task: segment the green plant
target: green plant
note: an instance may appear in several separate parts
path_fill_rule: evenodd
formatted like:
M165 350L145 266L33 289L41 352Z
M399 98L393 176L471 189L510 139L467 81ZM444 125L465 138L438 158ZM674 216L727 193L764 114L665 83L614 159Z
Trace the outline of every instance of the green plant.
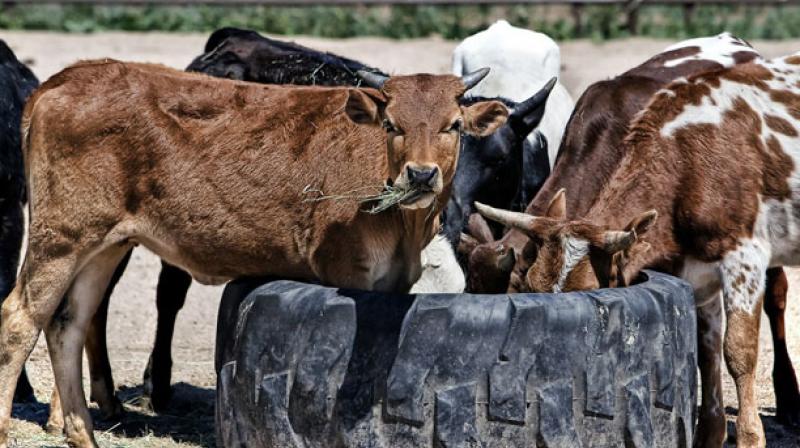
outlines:
M21 4L0 9L0 29L47 30L84 33L110 30L145 31L207 32L223 26L236 26L277 34L302 34L335 38L370 35L398 38L424 37L435 34L450 39L460 39L486 27L498 18L504 17L513 24L541 31L558 40L585 38L604 40L629 36L624 9L617 5L583 7L581 25L577 27L567 7L522 5L506 6L470 5L454 6L431 5L270 7L266 6L172 6L40 5ZM714 34L727 30L747 39L782 39L800 36L800 5L761 6L705 5L694 8L688 16L682 6L644 6L639 11L638 30L640 35L676 39L691 36Z

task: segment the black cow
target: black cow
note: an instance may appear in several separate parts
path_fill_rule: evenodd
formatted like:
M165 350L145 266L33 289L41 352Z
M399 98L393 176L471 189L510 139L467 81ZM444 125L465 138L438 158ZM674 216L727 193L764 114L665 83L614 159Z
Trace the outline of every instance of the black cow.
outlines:
M506 123L492 135L485 137L462 136L462 143L457 170L453 183L453 192L444 212L444 234L455 247L471 213L474 213L474 201L489 204L504 204L512 210L522 210L542 186L550 173L547 139L536 130L534 144L527 137L539 124L544 115L547 99L556 82L554 77L540 92L520 103L501 98L493 98L504 102L512 111ZM462 100L466 105L488 99L481 97L473 97ZM499 233L502 229L498 226L495 231Z
M0 302L9 294L15 283L24 229L23 207L26 201L26 185L21 144L20 123L26 99L38 86L38 80L30 70L19 61L4 41L0 40ZM17 384L14 398L14 402L24 402L35 401L34 393L24 370Z
M201 72L213 76L269 84L286 84L331 86L360 85L361 81L356 71L367 71L384 75L380 70L334 54L318 51L290 42L285 42L264 37L253 31L227 27L215 31L206 43L204 54L198 57L187 67L187 71Z

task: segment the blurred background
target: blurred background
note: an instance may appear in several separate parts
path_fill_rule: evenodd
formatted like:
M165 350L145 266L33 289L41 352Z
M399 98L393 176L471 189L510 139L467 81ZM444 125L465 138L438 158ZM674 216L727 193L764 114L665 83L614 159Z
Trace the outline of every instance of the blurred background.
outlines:
M596 40L618 39L636 35L658 38L679 39L691 36L715 34L726 30L746 39L784 39L800 36L800 5L782 1L715 1L683 2L671 0L654 1L580 0L363 0L277 0L215 0L205 2L190 0L133 0L55 1L24 0L0 3L0 28L14 30L41 30L74 32L137 31L204 32L224 26L247 28L275 34L296 34L335 38L366 36L397 38L417 38L437 35L447 39L461 39L485 28L499 18L504 18L513 25L538 30L557 40L585 38Z

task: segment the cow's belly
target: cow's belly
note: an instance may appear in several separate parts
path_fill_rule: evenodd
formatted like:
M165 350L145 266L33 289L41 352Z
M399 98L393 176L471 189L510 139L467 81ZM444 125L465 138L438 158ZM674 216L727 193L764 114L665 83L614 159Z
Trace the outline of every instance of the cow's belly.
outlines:
M181 244L165 235L139 234L131 239L149 249L165 261L190 273L194 279L204 284L221 284L236 278L263 276L317 282L338 287L397 292L407 292L422 273L419 254L404 255L399 251L397 242L390 238L366 238L353 228L350 232L333 232L330 238L317 245L303 247L295 241L276 241L267 237L260 239L235 239L215 238L209 235L196 244Z
M203 284L214 285L222 284L236 278L244 277L267 276L310 281L318 280L307 262L283 250L276 250L266 245L259 245L257 241L250 241L246 244L237 245L231 242L222 242L211 240L199 245L182 245L165 238L158 238L151 235L139 235L133 239L165 261L190 273L194 279Z

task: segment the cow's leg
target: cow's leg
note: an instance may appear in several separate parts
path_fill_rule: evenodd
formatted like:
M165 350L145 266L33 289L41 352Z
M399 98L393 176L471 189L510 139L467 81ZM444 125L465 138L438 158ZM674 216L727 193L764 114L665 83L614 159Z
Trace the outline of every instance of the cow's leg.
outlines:
M63 434L64 428L64 418L57 387L54 386L51 395L49 406L49 415L45 427L46 432L52 435L59 435Z
M0 385L0 448L6 448L13 396L16 382L26 359L30 353L42 328L47 324L58 306L72 278L76 265L76 258L73 251L54 258L45 251L38 250L35 244L27 251L34 256L28 256L23 266L17 283L12 292L2 305L2 315L0 319Z
M751 240L744 243L735 251L725 255L721 266L722 282L726 319L726 329L724 341L724 354L728 369L736 385L739 409L736 424L737 447L765 447L765 438L755 395L755 386L760 324L763 295L769 258L768 249L757 240Z
M0 203L0 255L0 302L9 295L15 284L24 230L24 217L22 205L16 198L4 198ZM17 383L14 399L15 403L27 403L36 401L35 395L24 368Z
M76 447L97 447L93 434L93 424L86 403L82 385L82 351L88 328L101 302L113 274L120 261L129 249L129 245L114 245L91 258L74 279L64 300L46 330L47 342L64 418L64 431L69 445Z
M90 400L97 403L105 419L118 419L122 415L123 409L121 403L116 397L113 377L109 359L106 338L106 331L108 310L110 299L116 285L125 271L133 250L129 250L124 256L116 268L106 289L101 304L93 318L87 335L85 348L89 365L91 381L91 389Z
M701 401L697 431L694 442L694 446L700 448L718 448L722 446L726 435L726 423L723 402L723 393L721 381L722 325L722 306L718 290L703 297L696 292L696 298L699 305L696 312L697 318L698 358L701 380Z
M110 419L117 418L122 415L122 406L114 393L114 384L106 344L106 326L107 314L110 297L116 284L127 266L132 250L129 250L117 267L113 275L100 306L94 316L86 338L85 348L89 365L91 381L91 400L98 403L104 418ZM63 433L64 421L57 388L54 388L51 396L49 417L46 426L47 432L56 435Z
M155 345L144 374L144 394L143 401L153 409L159 411L165 408L171 396L171 369L172 365L171 352L171 346L175 323L178 313L185 303L186 296L192 280L190 275L184 271L162 261L162 268L159 278L157 293L157 300L158 318Z
M777 408L776 415L778 420L784 423L796 426L800 425L800 390L790 356L786 345L784 319L788 289L788 280L782 267L767 269L767 281L764 300L764 310L769 319L774 349L773 382Z

